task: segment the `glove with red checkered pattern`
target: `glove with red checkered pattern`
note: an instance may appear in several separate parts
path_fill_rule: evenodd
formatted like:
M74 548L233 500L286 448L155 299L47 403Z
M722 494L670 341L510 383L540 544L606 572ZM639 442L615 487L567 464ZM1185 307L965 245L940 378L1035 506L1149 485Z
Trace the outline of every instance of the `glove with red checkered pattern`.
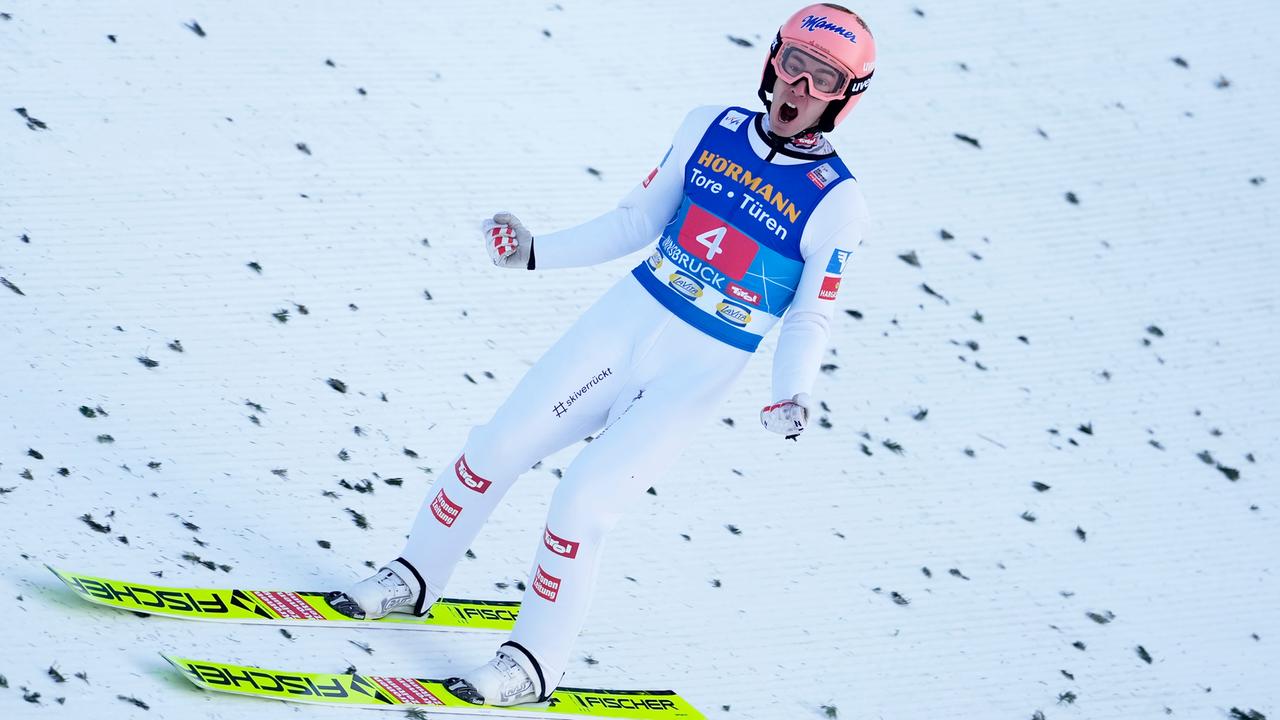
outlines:
M805 429L810 409L810 396L806 393L799 393L789 400L783 400L761 409L760 418L763 426L770 431L783 435L788 439L795 440Z
M482 228L486 249L493 263L499 267L525 269L533 269L533 236L513 213L500 212L483 222Z

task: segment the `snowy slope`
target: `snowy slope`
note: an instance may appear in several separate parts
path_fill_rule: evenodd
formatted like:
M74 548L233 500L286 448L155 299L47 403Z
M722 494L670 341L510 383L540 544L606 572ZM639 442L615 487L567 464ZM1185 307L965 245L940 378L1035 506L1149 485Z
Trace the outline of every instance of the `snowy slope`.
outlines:
M858 175L874 216L874 234L851 266L819 388L823 420L795 445L763 432L755 414L768 397L770 341L750 365L737 393L613 535L599 592L567 684L674 687L712 718L1223 718L1251 712L1280 717L1280 517L1276 187L1280 186L1275 3L973 2L940 4L873 3L862 7L882 52L874 88L833 139ZM184 584L328 587L394 554L431 481L542 351L634 258L591 270L515 273L489 267L474 229L486 213L510 208L539 233L603 212L654 165L689 107L724 101L752 106L765 44L790 7L768 2L515 3L483 10L402 2L151 2L12 2L0 6L0 430L0 586L0 717L223 718L365 717L348 712L208 695L186 685L155 653L164 651L285 668L438 676L489 656L494 639L358 630L277 630L147 619L83 606L41 566ZM517 599L552 487L572 448L525 475L453 579L454 595ZM184 554L228 567L210 572Z

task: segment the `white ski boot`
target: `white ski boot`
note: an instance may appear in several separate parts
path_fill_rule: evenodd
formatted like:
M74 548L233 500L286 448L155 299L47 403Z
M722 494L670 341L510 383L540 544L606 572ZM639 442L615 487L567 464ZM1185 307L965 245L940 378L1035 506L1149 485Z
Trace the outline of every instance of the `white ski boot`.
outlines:
M536 666L527 655L511 645L504 645L489 662L471 671L461 678L450 678L445 683L448 690L461 699L477 705L506 706L536 702L542 699L541 675Z
M372 576L363 580L344 590L327 593L325 599L333 609L355 619L370 620L381 618L392 612L401 612L413 614L424 614L429 607L423 609L421 601L423 592L420 584L408 567L398 561L393 561Z

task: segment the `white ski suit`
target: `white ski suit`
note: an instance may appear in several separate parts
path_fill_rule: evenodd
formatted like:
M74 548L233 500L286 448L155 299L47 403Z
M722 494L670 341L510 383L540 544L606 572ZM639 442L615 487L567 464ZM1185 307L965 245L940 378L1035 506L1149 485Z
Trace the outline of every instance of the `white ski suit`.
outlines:
M811 390L828 337L828 326L845 261L867 232L868 216L855 180L820 134L777 148L767 140L767 116L740 108L704 107L687 115L662 163L613 210L580 226L534 238L536 269L592 265L639 250L661 235L653 254L596 301L527 373L489 422L472 429L461 454L431 488L399 559L428 591L419 611L441 594L453 570L499 501L521 473L549 454L598 431L567 468L554 494L510 646L520 651L535 669L541 698L559 684L592 598L605 536L627 508L668 469L699 426L714 412L767 330L786 312L774 360L772 400Z

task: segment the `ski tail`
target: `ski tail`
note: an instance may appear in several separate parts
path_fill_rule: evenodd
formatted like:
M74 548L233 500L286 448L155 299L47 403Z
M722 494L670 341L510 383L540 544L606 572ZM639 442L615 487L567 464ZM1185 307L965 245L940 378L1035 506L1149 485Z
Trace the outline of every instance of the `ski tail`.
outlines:
M431 715L493 716L541 719L616 718L635 720L705 720L704 716L676 693L665 690L655 691L560 688L546 702L508 707L474 705L455 696L447 690L441 680L359 674L308 673L271 670L248 666L161 655L195 685L210 691L295 702L384 709L423 709Z

